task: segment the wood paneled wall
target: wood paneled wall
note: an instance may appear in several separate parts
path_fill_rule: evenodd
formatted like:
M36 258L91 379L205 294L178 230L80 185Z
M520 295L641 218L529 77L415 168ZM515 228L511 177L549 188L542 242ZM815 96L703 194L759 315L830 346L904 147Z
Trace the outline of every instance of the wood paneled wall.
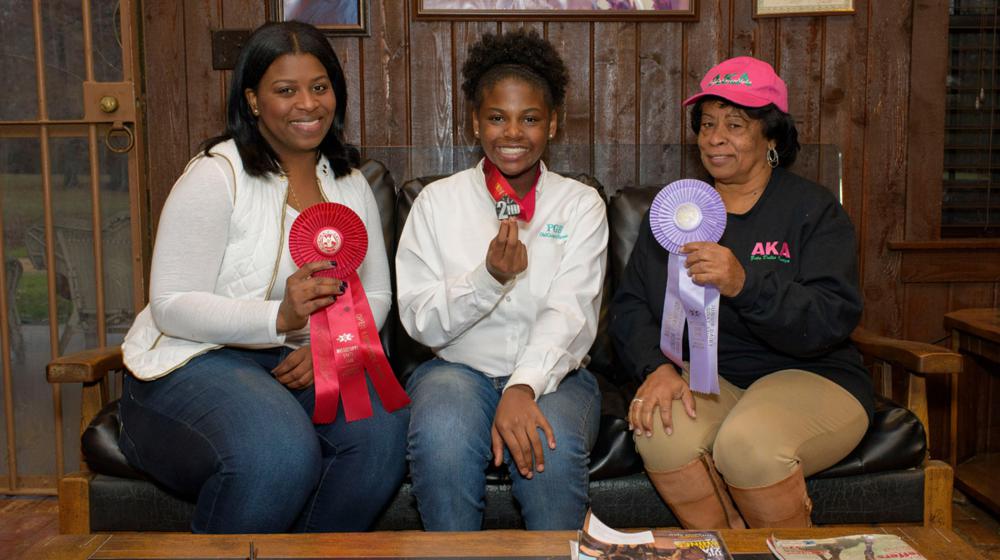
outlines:
M466 146L473 141L460 83L466 47L482 33L524 26L535 28L557 46L570 68L572 80L556 144L582 145L690 143L693 139L681 101L696 90L700 78L714 63L731 56L752 55L773 63L790 87L790 104L803 144L834 144L842 151L844 205L856 225L866 306L864 325L878 332L926 341L943 341L942 315L950 309L1000 304L1000 278L981 278L969 283L967 270L1000 255L1000 244L967 253L962 266L945 274L902 281L902 260L908 249L890 249L889 242L936 241L939 227L947 41L947 0L855 0L855 15L753 19L750 0L701 0L697 22L473 22L413 21L410 0L371 0L371 37L332 40L349 79L348 135L351 141L366 146ZM228 72L211 70L211 30L251 28L265 22L267 0L160 0L143 3L146 115L148 120L151 211L154 223L170 186L200 141L221 131ZM689 170L662 168L674 164L627 149L596 162L605 174L638 182L684 174ZM941 434L934 434L935 455L943 456ZM931 389L946 396L947 386Z

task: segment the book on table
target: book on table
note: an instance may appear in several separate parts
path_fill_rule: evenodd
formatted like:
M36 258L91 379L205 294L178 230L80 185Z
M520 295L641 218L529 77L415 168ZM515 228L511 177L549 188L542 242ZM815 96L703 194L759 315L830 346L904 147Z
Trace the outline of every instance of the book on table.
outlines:
M570 543L572 559L578 560L634 559L638 560L655 559L678 560L733 560L718 532L713 531L658 530L629 533L622 532L609 528L588 510L583 529L578 532L578 540Z
M858 534L834 538L790 540L776 539L773 534L767 541L768 546L774 555L781 560L927 560L898 535L882 534Z

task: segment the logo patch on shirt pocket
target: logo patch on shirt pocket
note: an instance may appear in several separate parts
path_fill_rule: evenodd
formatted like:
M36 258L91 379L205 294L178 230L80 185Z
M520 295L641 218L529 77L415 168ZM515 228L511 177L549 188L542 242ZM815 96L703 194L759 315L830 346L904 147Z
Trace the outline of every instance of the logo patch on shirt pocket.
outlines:
M568 231L566 231L563 224L548 223L539 233L539 237L558 240L563 240L568 238Z

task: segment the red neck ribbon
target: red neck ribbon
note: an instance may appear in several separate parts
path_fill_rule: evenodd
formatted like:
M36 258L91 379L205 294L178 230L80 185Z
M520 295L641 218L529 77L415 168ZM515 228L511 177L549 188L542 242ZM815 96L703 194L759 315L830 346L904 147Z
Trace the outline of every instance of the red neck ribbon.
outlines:
M394 374L383 351L370 306L357 273L353 271L346 281L344 292L333 304L312 314L310 320L316 401L312 421L316 424L330 423L336 419L339 398L343 397L345 417L348 422L369 418L373 413L365 377L367 373L385 410L391 413L409 404L410 400Z
M496 166L487 158L482 165L488 191L497 204L498 219L503 219L514 216L526 222L530 221L535 210L536 190L541 173L541 166L537 166L534 182L531 188L525 196L521 198ZM518 207L510 211L511 201ZM506 196L510 200L503 200Z

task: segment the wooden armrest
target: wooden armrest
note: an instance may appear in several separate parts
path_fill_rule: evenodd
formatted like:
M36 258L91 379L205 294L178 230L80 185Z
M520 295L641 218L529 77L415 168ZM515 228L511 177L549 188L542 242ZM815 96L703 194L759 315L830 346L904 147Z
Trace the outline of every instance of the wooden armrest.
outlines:
M925 375L932 374L952 374L961 372L963 368L963 357L959 354L951 351L946 348L932 344L896 339L876 335L862 327L858 327L852 332L851 339L863 354L898 365L915 374Z
M46 370L48 383L92 383L97 382L104 378L110 371L124 368L120 346L89 349L57 358L48 364Z

